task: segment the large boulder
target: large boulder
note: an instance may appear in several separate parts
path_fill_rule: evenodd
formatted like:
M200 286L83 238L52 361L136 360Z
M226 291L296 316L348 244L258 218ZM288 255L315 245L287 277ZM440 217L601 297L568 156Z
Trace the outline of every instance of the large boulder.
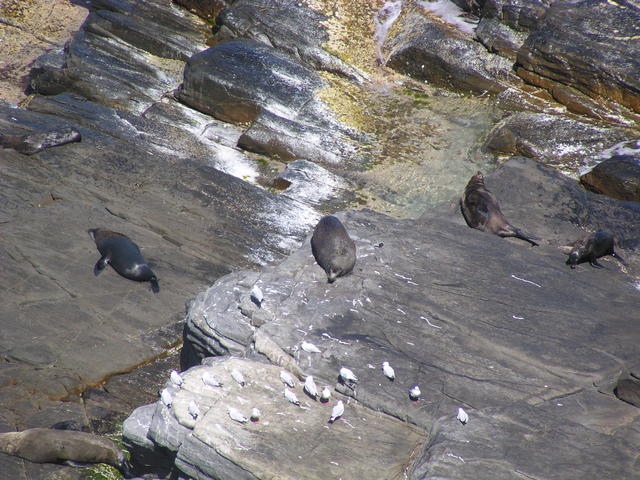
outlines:
M636 39L640 33L640 10L637 4L630 1L612 2L604 0L555 1L529 36L518 53L519 75L525 80L550 89L557 83L573 86L591 97L609 99L626 106L636 112L640 112L640 43L630 39Z
M640 155L617 155L605 160L597 165L593 169L581 176L581 181L586 187L595 192L604 194L616 199L640 202Z
M520 155L535 159L548 165L552 165L570 172L575 172L589 164L591 159L604 150L636 136L633 132L618 128L582 121L571 117L541 113L520 112L509 116L497 123L488 134L484 144L485 148L499 155Z
M499 93L511 84L518 83L517 78L512 72L512 63L503 57L491 54L481 45L452 26L432 17L422 7L416 7L406 14L393 29L398 33L387 41L385 48L389 53L386 65L395 70L439 87L445 87L453 90L480 94L486 92Z

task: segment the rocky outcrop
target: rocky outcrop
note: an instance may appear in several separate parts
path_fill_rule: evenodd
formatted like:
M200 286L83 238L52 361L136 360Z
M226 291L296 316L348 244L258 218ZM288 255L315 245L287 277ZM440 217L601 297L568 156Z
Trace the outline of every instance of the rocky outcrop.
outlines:
M456 28L428 15L422 7L416 7L403 18L395 36L389 39L385 47L389 53L386 65L395 70L438 87L443 87L454 90L479 94L486 92L498 93L517 81L517 77L511 72L512 63L502 57L488 53L486 49Z
M358 408L356 418L374 414L389 422L389 433L404 425L426 435L401 444L390 462L409 460L409 478L424 478L436 474L448 478L472 478L467 462L472 459L474 479L505 478L515 469L531 477L547 478L544 472L572 470L570 479L601 474L612 457L616 459L611 468L621 476L633 475L635 456L616 433L640 420L640 410L617 400L613 393L599 394L592 384L615 379L621 367L635 362L634 320L625 312L640 306L633 280L611 261L603 271L589 267L570 270L560 247L587 229L604 229L614 233L633 273L640 267L635 229L640 213L636 205L584 193L580 187L551 170L523 158L511 160L486 181L510 219L545 239L535 248L467 228L457 206L444 205L426 212L418 221L398 220L368 211L348 212L341 218L357 246L358 258L353 273L328 284L307 243L278 265L255 272L237 272L222 279L196 298L189 311L184 339L192 354L182 366L198 365L206 356L231 353L269 361L273 365L251 364L229 357L203 361L208 367L195 366L185 372L188 382L175 393L172 410L158 402L146 436L157 446L177 452L176 468L192 476L234 478L242 467L247 478L268 476L264 462L251 460L268 443L275 458L288 458L293 451L313 468L304 478L320 478L327 473L316 470L318 457L347 469L350 464L333 456L339 453L315 448L309 459L288 443L272 441L279 425L297 422L294 435L305 435L326 419L327 406L317 420L310 421L322 405L304 396L297 381L295 390L305 410L304 416L285 400L277 374L283 367L299 379L311 374L318 385L327 385L346 405L343 420L327 427L329 435L337 425L347 424L353 435L340 434L339 442L346 447L355 435L363 441L351 454L370 450L363 422L352 423L350 408ZM250 423L234 423L225 411L234 406L246 413L266 397L284 415L276 417L278 425L260 430ZM222 397L228 400L204 413L203 428L216 417L217 434L209 436L184 411L191 399L207 407ZM225 387L202 397L201 371L209 367ZM526 456L530 449L508 450L514 438L522 438L523 430L535 454L546 460L543 464ZM338 370L345 365L358 377L357 385L338 381ZM249 377L242 389L228 376L233 368ZM394 382L383 376L381 364L387 360L395 370ZM407 391L416 384L421 388L420 400L412 402ZM264 293L259 305L249 299L255 285ZM455 419L459 406L469 414L467 426ZM213 467L220 452L230 464ZM585 438L591 462L583 462ZM607 415L607 421L593 422L602 415Z
M522 155L570 171L574 171L589 164L590 160L604 150L636 136L632 131L585 122L564 116L522 112L511 115L496 124L488 135L484 145L490 151L503 155ZM549 142L548 138L553 138L554 142Z
M529 36L518 54L518 74L528 82L550 89L557 83L572 86L591 97L609 99L626 106L636 112L640 112L640 80L637 73L640 69L640 47L638 42L630 40L640 35L640 10L636 4L628 1L610 2L603 0L584 0L576 2L554 2L543 18Z
M591 190L621 200L640 202L640 155L616 155L600 163L580 178L582 184Z

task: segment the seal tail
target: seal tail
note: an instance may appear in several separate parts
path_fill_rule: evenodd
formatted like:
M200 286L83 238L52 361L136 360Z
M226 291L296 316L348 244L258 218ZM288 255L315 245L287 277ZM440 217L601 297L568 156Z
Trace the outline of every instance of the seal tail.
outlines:
M157 294L160 290L158 281L156 277L154 276L148 281L150 281L151 289L154 294Z

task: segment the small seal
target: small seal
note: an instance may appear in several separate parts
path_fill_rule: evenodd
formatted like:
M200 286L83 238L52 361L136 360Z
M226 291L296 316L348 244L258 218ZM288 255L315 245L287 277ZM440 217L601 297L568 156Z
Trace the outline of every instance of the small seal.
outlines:
M150 281L152 292L159 293L159 287L157 278L142 256L139 247L126 236L120 233L101 228L89 229L88 232L95 242L98 249L102 256L94 266L94 273L96 276L100 274L107 264L111 265L117 273L126 278L141 282Z
M623 258L616 254L614 250L615 243L613 235L607 232L599 231L583 237L574 243L573 248L566 262L573 270L577 264L583 263L588 261L593 267L600 268L605 268L596 259L610 254L624 265L627 265Z
M325 270L329 283L333 283L336 278L343 276L351 272L355 264L356 258L356 250L355 243L349 236L345 228L338 218L331 216L325 216L318 223L315 228L311 241L312 252L318 264Z
M41 428L33 428L18 432L0 433L0 451L38 463L60 463L67 462L90 463L103 463L111 465L117 468L125 474L130 470L124 454L111 440L90 433L72 430L65 430Z
M483 174L479 171L473 176L472 176L465 189L463 197L460 200L461 209L464 217L469 227L484 231L490 232L502 237L514 237L527 241L533 246L539 245L531 238L536 238L527 235L519 229L511 225L501 211L498 201L494 195L485 187Z

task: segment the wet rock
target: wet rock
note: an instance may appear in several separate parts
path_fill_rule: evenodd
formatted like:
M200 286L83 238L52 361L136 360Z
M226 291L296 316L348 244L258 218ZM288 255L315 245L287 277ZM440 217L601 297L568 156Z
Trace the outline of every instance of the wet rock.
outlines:
M339 74L360 81L364 80L366 75L354 67L347 64L335 55L328 52L322 47L330 40L325 25L328 20L327 16L302 3L283 0L238 0L231 7L224 10L216 19L216 39L220 41L237 38L250 38L287 53L311 68Z
M476 29L476 38L491 52L497 53L512 60L516 59L517 53L526 38L526 34L514 31L502 23L495 19L489 18L482 18L479 23Z
M226 121L235 122L252 122L259 112L263 110L293 118L300 114L323 84L319 76L312 71L295 62L291 57L253 40L240 39L222 43L208 49L190 58L185 68L183 84L177 94L179 99L192 107Z
M495 153L505 155L521 155L536 159L548 165L554 165L559 167L576 169L587 164L588 159L601 151L635 135L622 129L601 126L561 116L538 113L527 113L523 112L514 114L497 123L488 135L484 146Z
M428 16L419 8L415 8L402 19L395 36L387 41L385 47L389 54L386 66L415 78L426 81L436 86L449 88L454 90L479 94L486 92L498 93L518 80L511 72L512 67L511 62L502 57L488 53L485 48L453 27Z
M517 31L529 31L536 27L539 21L544 15L552 2L551 0L487 0L483 2L482 13L482 18L496 19L505 25Z
M179 443L170 446L171 451L177 451L176 468L192 477L209 478L236 478L249 479L264 478L277 472L280 478L322 478L331 477L355 478L361 475L388 478L409 461L413 450L424 442L424 434L406 424L368 409L337 394L346 403L343 418L328 426L332 405L311 400L303 395L301 382L293 388L301 402L300 406L293 405L283 396L284 386L279 377L281 367L235 358L208 359L206 365L194 367L183 373L185 382L175 395L171 409L158 402L147 436L152 442L168 445L159 432L184 432ZM140 440L139 426L149 422L146 410L138 409L125 425L124 434L129 442ZM259 421L241 423L230 418L229 410L234 409L248 417L254 406L262 412ZM203 385L201 377L205 370L222 381L224 387L214 388ZM203 414L194 420L187 412L187 406L195 399ZM229 376L232 370L241 371L245 377L246 385L242 387ZM323 378L322 383L331 384L334 378ZM370 447L379 453L375 456L369 455ZM138 423L134 430L129 427L134 420ZM314 455L305 454L311 445Z
M188 9L188 10L206 20L212 21L219 12L233 4L235 0L175 0L176 3Z
M436 477L447 479L467 479L490 478L505 480L514 478L514 472L526 478L565 479L600 478L612 475L622 478L633 475L635 470L633 457L623 441L590 430L576 423L560 421L552 415L529 405L518 405L502 408L488 409L484 411L471 411L469 423L463 426L452 415L440 419L432 428L430 441L411 471L409 478L419 480Z
M331 165L338 165L348 158L354 158L356 151L355 146L347 142L334 132L312 124L300 123L271 113L267 111L261 111L250 126L238 140L238 146L246 150L270 155L284 161L289 161L297 159L305 159Z
M582 175L580 179L583 185L593 191L621 200L626 200L640 202L640 155L616 155L600 163L590 171Z
M284 187L282 194L296 200L312 204L319 204L326 201L343 202L353 200L354 196L353 191L355 187L352 183L314 163L306 160L297 160L287 164L285 171L278 175L274 182L276 189L280 186Z
M640 113L640 78L637 74L640 68L640 44L627 40L640 34L640 12L635 4L628 2L614 3L603 0L584 0L576 2L555 2L527 39L518 54L518 74L528 82L550 89L557 83L571 86L596 99L600 97L612 100ZM599 32L595 36L590 32Z

